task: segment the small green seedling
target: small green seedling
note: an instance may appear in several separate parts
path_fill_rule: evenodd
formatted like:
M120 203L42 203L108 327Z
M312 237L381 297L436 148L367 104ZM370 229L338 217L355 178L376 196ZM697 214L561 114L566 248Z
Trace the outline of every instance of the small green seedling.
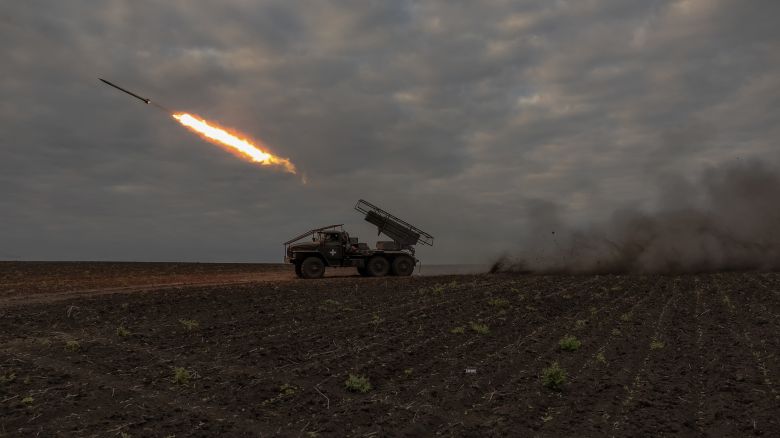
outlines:
M268 406L279 402L285 398L293 395L298 392L299 388L291 384L285 383L279 387L279 393L274 397L264 401L261 404L261 406Z
M30 406L33 404L34 400L32 396L28 396L26 397L25 397L20 401L24 404L28 406Z
M354 392L366 393L372 389L372 386L367 378L364 376L349 374L349 376L345 383L347 390Z
M630 313L625 313L620 316L620 320L624 322L629 322L633 319L633 315Z
M285 383L281 387L280 385L279 391L281 395L287 396L295 394L297 391L297 387L293 385Z
M566 351L576 351L581 346L581 342L574 336L568 335L562 338L559 342L559 346L561 350Z
M595 357L596 361L603 364L606 364L606 360L605 356L603 352L598 352Z
M508 299L502 298L495 298L488 301L488 302L491 306L500 307L509 306L510 303Z
M472 322L470 324L470 328L475 332L479 334L488 334L490 330L488 326L484 324Z
M116 333L119 337L126 337L130 335L131 334L129 330L128 330L123 326L121 325L117 328Z
M75 352L79 351L81 347L80 346L79 342L75 340L69 340L71 341L67 341L65 345L65 349L68 351Z
M407 377L411 377L413 373L413 368L406 368L404 371L404 375Z
M174 376L172 380L174 384L181 385L186 385L190 380L193 377L191 372L185 368L181 367L174 367Z
M465 327L461 326L457 326L459 327L455 327L450 330L450 333L457 334L461 334L465 333Z
M16 379L16 375L13 373L8 373L10 374L6 374L0 375L0 384L5 384L13 382Z
M584 329L587 325L588 320L582 319L576 321L574 329L576 330L580 330Z
M544 368L542 372L542 385L550 389L556 390L560 390L565 382L566 378L566 374L565 370L561 368L557 362L553 362L550 367Z
M662 349L665 347L665 343L659 340L655 339L651 341L650 345L650 349L653 350L657 350Z
M180 319L179 322L183 325L186 330L191 331L195 330L199 328L199 324L197 320L191 319Z

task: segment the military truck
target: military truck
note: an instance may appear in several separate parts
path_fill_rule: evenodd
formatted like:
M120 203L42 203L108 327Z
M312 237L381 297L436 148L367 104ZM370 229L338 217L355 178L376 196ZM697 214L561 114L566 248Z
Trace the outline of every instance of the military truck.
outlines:
M381 277L386 275L407 276L412 274L419 260L415 258L415 244L433 246L433 236L361 198L355 205L355 210L364 215L364 219L378 228L378 235L384 234L393 240L379 241L373 249L355 237L351 237L341 224L330 225L309 230L285 242L285 262L294 264L297 277L308 279L322 278L326 267L356 267L359 274L363 276ZM310 237L311 242L299 242Z

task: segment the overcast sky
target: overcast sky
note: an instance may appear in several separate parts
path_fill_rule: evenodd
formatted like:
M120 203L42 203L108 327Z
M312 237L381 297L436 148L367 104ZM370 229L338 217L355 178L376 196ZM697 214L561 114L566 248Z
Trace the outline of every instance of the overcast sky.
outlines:
M281 261L283 240L314 226L345 222L352 233L374 244L377 233L351 208L360 197L378 204L436 236L435 246L417 251L424 263L482 263L521 244L519 238L539 203L556 202L574 224L601 220L617 207L629 205L651 208L660 182L693 176L719 163L748 158L776 162L780 125L780 0L757 0L343 1L29 0L1 2L0 16L0 259L41 260L231 261ZM262 140L278 155L290 158L309 179L305 186L299 177L243 161L193 135L167 115L97 81L100 76L176 110L192 112Z

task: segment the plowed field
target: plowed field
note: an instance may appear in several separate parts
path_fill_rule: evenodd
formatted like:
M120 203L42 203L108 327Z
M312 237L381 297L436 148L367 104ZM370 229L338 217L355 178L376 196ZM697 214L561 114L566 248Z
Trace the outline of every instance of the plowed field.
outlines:
M673 276L557 276L483 275L368 279L347 275L310 281L296 279L289 268L271 265L46 264L0 263L0 436L434 436L774 436L780 428L780 274L749 273ZM542 371L556 361L566 373L559 388L545 387ZM365 377L371 388L364 392L347 388L348 376ZM558 342L571 335L581 344L572 351L564 351Z

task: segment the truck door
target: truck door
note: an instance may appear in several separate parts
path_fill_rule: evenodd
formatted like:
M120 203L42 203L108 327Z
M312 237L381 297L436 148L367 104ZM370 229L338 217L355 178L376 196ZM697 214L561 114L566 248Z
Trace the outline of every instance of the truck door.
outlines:
M340 266L342 262L344 248L339 234L327 234L324 244L324 256L328 262L329 265L334 266Z

